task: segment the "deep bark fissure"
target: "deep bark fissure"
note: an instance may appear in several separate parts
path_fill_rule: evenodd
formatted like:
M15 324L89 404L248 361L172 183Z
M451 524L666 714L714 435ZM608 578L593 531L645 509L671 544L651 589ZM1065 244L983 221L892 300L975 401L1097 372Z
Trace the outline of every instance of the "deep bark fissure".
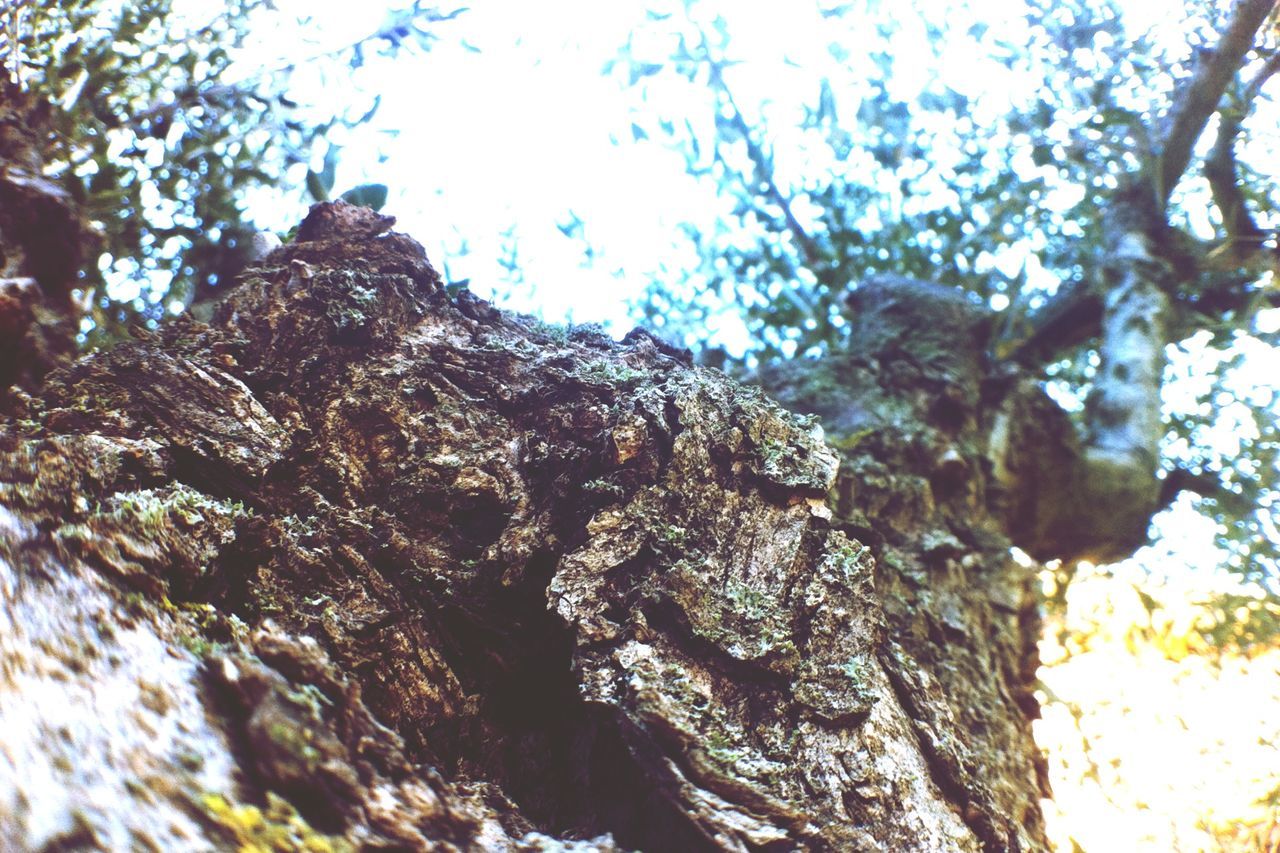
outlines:
M945 754L938 746L937 735L922 719L925 715L914 699L918 692L911 689L906 682L903 673L903 651L891 645L882 652L881 662L897 699L912 718L916 742L932 769L933 777L957 813L982 843L985 851L999 851L1012 849L1006 846L1008 839L996 829L989 816L984 811L970 807L973 800L973 783L956 764L954 756Z
M255 702L241 700L227 684L206 673L203 686L209 696L209 705L219 716L222 729L226 732L232 753L238 758L237 764L247 776L250 790L260 791L277 790L320 832L340 832L349 817L339 808L340 802L320 797L312 787L305 785L290 786L274 780L260 764L256 754L258 747L249 729L249 717L255 709ZM258 805L265 805L265 798L259 798ZM196 812L198 818L204 817Z

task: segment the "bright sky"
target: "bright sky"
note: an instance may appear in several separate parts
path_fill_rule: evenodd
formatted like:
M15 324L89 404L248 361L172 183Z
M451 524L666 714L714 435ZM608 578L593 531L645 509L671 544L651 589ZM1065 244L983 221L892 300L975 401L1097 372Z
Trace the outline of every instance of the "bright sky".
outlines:
M384 99L376 121L344 146L336 184L338 191L367 180L388 183L392 193L385 210L399 217L399 227L425 244L434 262L453 280L469 279L473 290L488 296L509 277L499 263L509 229L517 228L520 267L538 293L511 293L511 306L541 312L550 320L605 321L629 329L626 303L637 296L658 259L670 259L672 232L692 207L707 206L707 194L686 177L679 157L656 146L631 145L631 117L617 84L600 73L644 12L642 2L489 3L478 3L454 21L438 25L441 39L426 53L384 68L383 82L371 87ZM329 36L344 39L379 27L382 4L280 2L283 13L312 13L320 25L342 22ZM583 268L583 246L557 229L575 216L587 223L589 240L606 252L591 271ZM626 268L625 281L610 273ZM387 158L378 164L378 148Z
M482 296L497 291L511 307L541 312L549 320L604 321L621 333L631 326L628 304L638 296L660 263L679 266L676 235L680 223L694 219L710 227L722 202L687 175L682 158L658 145L633 142L634 94L600 72L652 10L680 4L623 0L605 3L573 0L551 4L493 0L476 4L454 21L438 25L441 38L426 55L406 59L362 73L362 84L382 96L382 108L372 124L344 142L336 189L367 181L387 182L393 192L386 211L398 215L401 228L421 240L452 280L466 279ZM790 131L802 104L813 100L821 76L865 77L870 60L857 51L835 59L823 48L833 37L833 20L820 17L815 4L791 3L783 16L774 4L706 1L699 6L706 21L721 13L731 22L733 54L751 60L733 70L733 85L767 103L757 121L769 125L771 141L802 153L778 160L780 170L817 155ZM386 4L279 0L282 18L310 13L319 43L312 54L379 28ZM501 259L511 226L517 228L520 270L538 291L507 293ZM686 88L658 83L648 97L677 115L699 113ZM975 72L956 76L955 88L978 92L995 63L980 56L946 58ZM588 270L583 263L583 243L560 232L575 216L586 224L586 237L599 255ZM923 81L912 78L913 65L905 63L897 80L908 100ZM278 30L266 28L260 56L279 54ZM862 92L836 90L844 112L855 112ZM922 27L905 26L905 53L926 37ZM332 98L334 80L312 89ZM938 3L941 14L954 14L956 4Z

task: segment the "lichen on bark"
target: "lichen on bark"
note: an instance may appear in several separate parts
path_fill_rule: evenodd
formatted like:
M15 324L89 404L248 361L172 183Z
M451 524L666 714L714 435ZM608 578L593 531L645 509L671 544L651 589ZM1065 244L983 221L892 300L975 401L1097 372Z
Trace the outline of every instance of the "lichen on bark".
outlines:
M44 606L74 627L42 640L12 631L0 655L80 720L97 715L92 668L67 681L44 677L38 653L78 661L74 638L114 655L105 632L134 631L146 641L114 678L135 693L149 667L165 676L149 716L100 717L96 736L68 734L70 746L45 777L57 792L37 814L21 805L35 791L6 756L36 750L45 724L9 679L0 695L2 840L14 847L66 842L109 848L123 837L167 847L170 822L192 847L234 844L244 823L274 818L277 842L424 849L1034 849L1044 845L1028 716L1035 619L1028 578L1007 560L1007 541L983 526L980 462L967 443L978 419L949 385L981 382L963 359L852 355L837 368L886 381L881 390L850 383L832 424L863 436L838 457L813 421L639 333L617 343L593 327L552 328L446 291L418 245L381 218L338 204L317 207L297 241L261 259L204 324L185 318L59 371L0 433L6 618L24 625ZM184 734L146 744L144 762L111 747L164 726ZM857 415L883 406L911 430ZM74 803L136 802L136 808L78 807Z

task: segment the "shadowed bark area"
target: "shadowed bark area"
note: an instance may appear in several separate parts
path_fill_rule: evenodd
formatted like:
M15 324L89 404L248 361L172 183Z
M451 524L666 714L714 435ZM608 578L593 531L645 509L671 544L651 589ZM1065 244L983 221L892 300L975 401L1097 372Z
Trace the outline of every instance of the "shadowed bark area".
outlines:
M891 300L868 316L866 348L836 366L844 389L827 423L843 428L843 463L814 423L639 332L618 343L589 327L560 329L498 311L465 292L450 298L417 244L369 212L338 204L317 206L297 242L269 255L227 296L209 326L178 317L151 339L128 342L51 375L43 394L0 430L0 612L8 624L0 636L0 847L260 844L425 849L1003 850L1044 848L1037 757L1029 726L1037 622L1027 572L1013 565L988 513L975 407L984 389L968 349L953 357L898 348L873 330L901 318ZM949 319L971 323L971 309L943 299ZM898 421L867 421L867 413L893 410ZM105 683L120 707L103 709Z
M51 106L7 82L0 84L0 410L12 408L14 397L37 388L43 376L55 367L69 363L75 354L80 310L72 302L72 289L78 285L78 272L97 240L76 202L62 186L44 174L44 153L49 147Z

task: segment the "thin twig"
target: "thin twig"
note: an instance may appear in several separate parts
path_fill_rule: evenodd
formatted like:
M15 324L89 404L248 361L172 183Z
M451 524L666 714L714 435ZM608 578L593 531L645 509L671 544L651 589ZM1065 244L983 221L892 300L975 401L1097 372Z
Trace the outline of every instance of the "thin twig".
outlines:
M727 119L744 140L748 155L765 190L766 196L780 208L788 229L798 245L808 268L816 273L823 261L823 253L795 216L789 200L776 183L773 172L762 149L755 140L746 121L722 75L722 64L711 57L704 34L702 48L711 73L711 82L725 99L731 113ZM754 195L755 188L749 184L744 188Z

